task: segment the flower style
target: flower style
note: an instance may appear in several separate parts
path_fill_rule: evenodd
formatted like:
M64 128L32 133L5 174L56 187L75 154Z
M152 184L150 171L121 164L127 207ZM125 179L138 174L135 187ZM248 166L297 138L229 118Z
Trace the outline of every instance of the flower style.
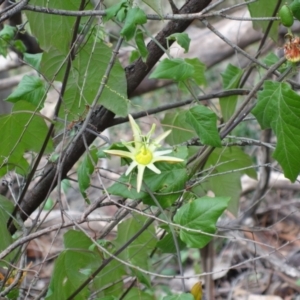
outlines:
M164 156L164 155L172 152L172 150L155 151L160 145L159 143L171 133L171 130L167 131L163 133L153 140L151 142L150 138L155 129L155 124L153 124L151 129L147 135L142 135L141 131L139 127L130 114L129 119L133 134L134 141L128 143L123 141L123 143L129 151L115 150L105 150L106 153L132 159L131 163L125 174L126 176L137 166L138 171L137 178L137 192L139 193L141 188L143 177L144 172L146 167L158 174L162 173L153 163L161 161L168 162L182 162L184 159L177 158L170 156Z

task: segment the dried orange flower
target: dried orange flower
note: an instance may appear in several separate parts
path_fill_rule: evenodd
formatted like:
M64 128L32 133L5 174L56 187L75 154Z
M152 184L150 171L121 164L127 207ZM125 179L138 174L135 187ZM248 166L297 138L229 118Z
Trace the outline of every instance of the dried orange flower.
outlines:
M284 46L284 54L287 60L292 62L296 62L300 61L300 38L298 37L294 37L290 36L289 39L289 40Z

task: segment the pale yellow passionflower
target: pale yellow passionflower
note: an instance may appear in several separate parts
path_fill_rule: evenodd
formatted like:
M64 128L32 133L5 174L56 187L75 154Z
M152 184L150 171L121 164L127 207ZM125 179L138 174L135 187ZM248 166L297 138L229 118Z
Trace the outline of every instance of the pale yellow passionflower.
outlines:
M171 130L167 131L163 133L153 140L151 142L150 138L155 129L155 124L153 124L151 129L147 135L142 135L141 131L139 127L130 114L129 119L133 134L134 141L130 142L123 142L123 143L129 151L115 150L105 150L106 153L123 157L130 158L132 161L130 165L125 174L127 176L136 166L138 170L137 179L137 192L140 192L141 187L143 178L144 171L146 167L158 174L162 173L153 163L161 161L168 162L181 162L184 160L179 158L168 156L162 156L172 152L172 150L155 151L160 147L159 143L171 133Z

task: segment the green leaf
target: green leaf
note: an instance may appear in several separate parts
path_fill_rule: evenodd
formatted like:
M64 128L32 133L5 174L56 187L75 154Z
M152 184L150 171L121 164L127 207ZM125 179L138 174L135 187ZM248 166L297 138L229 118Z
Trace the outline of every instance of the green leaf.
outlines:
M126 248L119 256L122 259L134 265L146 270L149 270L150 264L150 259L149 255L155 246L157 242L154 225L152 224L142 233L129 245ZM141 228L149 219L135 212L132 217L124 221L118 225L118 230L117 236L113 243L117 249L121 247L138 232ZM133 274L139 278L142 282L148 286L150 285L150 278L145 273L144 275L139 271L132 269Z
M136 28L137 25L141 25L146 23L147 21L147 17L144 11L137 7L131 9L129 9L126 16L125 23L120 33L124 38L128 41L134 37Z
M191 229L200 230L206 233L213 234L216 232L216 223L218 219L226 208L230 199L229 197L217 197L213 198L207 197L202 197L184 205L179 209L174 217L174 222L180 225ZM189 247L194 248L203 248L213 237L204 234L188 231L184 229L180 229L180 237Z
M161 17L162 17L163 13L162 8L162 1L160 0L141 0L150 7Z
M183 293L185 294L174 295L166 296L162 299L165 300L195 300L194 296L192 294L188 293Z
M23 54L27 49L24 43L20 40L15 40L13 41L12 42L12 47L18 51L19 52Z
M63 251L59 256L55 262L54 269L50 283L46 299L67 299L92 273L94 271L99 267L102 261L99 251L90 251L92 241L82 232L74 230L69 230L64 236L64 245L67 250ZM90 293L88 287L85 287L76 297L76 299L83 300L88 298Z
M103 21L106 22L116 16L118 12L122 9L126 9L128 6L127 0L124 0L110 7L105 10L106 15L103 17ZM122 19L118 21L122 21L120 22L124 21Z
M153 296L145 292L140 289L134 287L132 288L131 288L129 292L128 292L124 298L124 300L153 300L157 299Z
M29 22L32 34L36 37L39 42L41 48L46 52L50 51L52 47L55 48L65 55L68 54L71 41L73 33L72 29L76 19L76 17L66 16L61 15L43 14L38 13L34 12L26 11L26 15ZM79 7L78 1L74 0L65 1L57 0L51 0L51 2L48 0L31 0L29 4L44 7L48 7L52 9L59 9L64 10L77 11Z
M43 118L34 112L35 108L30 104L23 101L19 101L14 105L12 114L2 115L0 117L1 144L0 151L0 176L6 173L10 170L17 168L17 172L24 175L28 170L28 163L23 157L26 151L30 151L39 152L44 142L44 139L48 131L48 128ZM46 152L48 153L53 149L51 140L46 147Z
M160 249L162 253L171 253L175 254L177 252L174 241L172 233L167 233L162 239L158 241L156 246ZM178 245L180 250L183 250L186 246L186 244L179 239L177 239Z
M79 249L77 250L67 250L62 252L56 260L54 268L49 286L48 293L45 299L50 300L63 299L67 299L96 269L100 265L101 261L100 256L93 252L85 250ZM84 300L89 298L90 292L87 286L83 290L76 295L76 300Z
M179 110L176 112L167 112L162 122L162 125L167 129L172 129L172 132L167 136L166 141L167 143L171 145L175 145L183 143L197 136L192 126L189 125L186 121L186 117L187 111L183 110Z
M5 100L9 102L15 103L22 100L32 104L39 110L43 109L45 99L46 97L46 88L43 80L35 76L31 76L25 75L20 82L15 90Z
M65 249L72 248L79 248L87 250L89 250L92 243L91 239L86 236L83 232L76 230L70 230L66 232L63 237L64 245Z
M0 39L2 39L7 42L11 41L14 37L16 32L16 27L11 27L13 26L7 25L5 24L3 28L0 32Z
M138 48L139 53L143 60L145 62L148 56L148 50L145 44L143 33L143 31L139 29L136 32L135 38L136 44Z
M243 74L243 70L230 64L229 64L226 69L221 75L223 79L223 88L226 90L234 89L239 87L240 80ZM237 94L232 96L224 97L225 98L220 98L219 101L224 121L227 122L233 114L236 108L238 98Z
M221 140L218 133L217 124L217 117L214 112L202 105L199 105L189 110L186 114L186 122L192 126L200 139L201 143L215 147L221 147Z
M90 200L88 198L86 191L90 185L90 178L93 172L98 160L97 152L97 148L93 148L86 152L77 170L78 179L79 187L81 193L87 203L90 204Z
M12 202L5 197L1 195L0 196L0 252L1 252L6 249L9 245L11 245L13 241L12 237L7 228L7 223L9 219L14 208L14 206ZM0 263L0 266L3 266L8 267L10 262L15 256L17 250L10 252Z
M205 76L205 72L206 68L205 64L201 62L198 58L188 59L190 58L185 58L185 61L194 67L194 73L192 77L191 78L195 80L195 81L198 85L202 85L206 86L207 84Z
M216 176L207 176L205 182L200 185L206 190L211 190L215 196L224 196L232 198L229 203L228 208L234 215L237 215L239 204L241 189L241 175L246 174L253 179L257 179L257 173L253 167L253 163L250 157L238 147L231 147L223 149L215 149L206 162L205 169L210 169L213 165L213 170L208 172L212 175L218 175ZM198 196L202 195L200 190Z
M155 164L161 172L161 174L157 174L146 168L143 179L149 188L153 193L163 208L170 207L176 200L183 189L187 179L187 173L184 163L165 163L161 162ZM117 182L108 188L108 192L112 194L133 199L142 199L144 203L157 206L147 192L144 191L143 186L140 193L136 193L136 181L137 183L136 172L127 176L122 175ZM187 155L187 151L185 147L180 147L168 155L182 158L184 159Z
M64 109L69 112L67 115L67 120L71 122L81 116L86 112L86 105L92 103L97 93L112 54L112 49L102 43L95 43L89 40L77 55L75 60L72 65L71 74L68 81L64 98ZM122 116L127 116L127 112L129 100L127 98L127 89L125 72L119 61L116 61L112 69L107 83L98 103L102 105L116 114ZM55 58L47 60L47 66L54 72L53 63L58 66L65 60L64 57L56 53ZM61 118L65 119L65 111L61 110L60 115ZM46 67L44 64L42 68Z
M168 39L166 40L175 40L178 44L179 45L185 50L184 53L187 53L189 49L190 41L191 41L187 33L175 33L166 38Z
M285 177L294 182L296 179L300 171L300 161L298 158L300 154L300 143L298 142L300 138L299 122L300 116L300 96L292 90L289 84L284 82L265 81L263 88L263 90L258 93L258 101L252 112L255 116L263 129L272 128L277 137L277 145L273 157L279 162L283 169Z
M185 60L180 58L168 59L170 58L164 58L158 65L149 78L166 79L171 79L177 81L183 81L193 76L195 72L195 70L193 66Z
M250 12L250 14L252 18L265 17L272 17L273 14L275 10L277 3L274 1L263 0L259 1L253 2L247 5ZM276 42L278 38L278 29L279 21L273 21L269 34L270 37ZM265 33L269 25L269 23L268 22L260 21L253 21L253 26L255 30L261 30ZM248 1L250 0L245 0Z
M40 65L42 57L43 54L41 53L34 54L28 53L24 53L24 54L23 58L25 62L33 67L34 69L38 70L40 69Z

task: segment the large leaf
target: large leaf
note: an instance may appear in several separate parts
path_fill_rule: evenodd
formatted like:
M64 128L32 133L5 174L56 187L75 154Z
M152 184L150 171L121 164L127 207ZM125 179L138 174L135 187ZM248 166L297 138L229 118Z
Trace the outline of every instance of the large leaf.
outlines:
M43 108L44 101L46 96L46 88L43 80L42 80L38 77L25 75L17 87L13 92L14 93L10 94L6 100L10 102L15 103L22 100L26 101L34 105L34 107L38 108L39 110Z
M42 117L34 112L35 107L28 103L23 101L19 101L14 105L12 113L7 115L1 115L0 118L1 143L0 152L0 175L4 174L8 171L16 168L17 172L24 175L28 170L28 164L24 158L25 151L30 151L39 152L41 148L48 130L46 123ZM52 149L52 144L50 141L45 151L48 152Z
M300 131L299 127L300 113L300 96L291 89L290 85L284 82L283 83L270 81L266 81L264 84L263 90L258 93L258 103L252 111L263 129L272 128L277 137L277 143L275 151L273 155L275 159L279 162L283 169L284 175L292 181L295 181L300 171L300 162L299 158L300 154Z
M213 176L208 176L202 186L206 190L210 190L214 192L215 196L224 196L232 198L229 203L228 208L235 216L238 212L241 189L241 178L242 174L246 174L255 180L257 175L254 168L252 167L253 163L250 157L238 147L229 147L231 148L219 149L215 149L206 162L205 169L210 169L213 165L213 170L208 172Z
M214 234L216 231L216 223L218 219L223 212L227 207L230 197L217 197L213 198L207 197L203 197L194 200L186 204L179 208L174 218L174 222L180 225L188 228L202 231L203 233L198 233L183 229L180 229L180 237L189 247L194 248L201 248L205 246L212 238L212 236L204 234L205 233Z
M26 11L26 15L29 21L32 34L38 39L40 46L45 52L49 51L51 47L55 48L59 50L64 54L68 53L71 41L72 35L72 29L76 19L76 17L72 17L68 16L47 14ZM78 10L80 3L75 0L70 0L66 1L62 0L31 0L29 4L53 9L74 10Z
M264 17L272 17L273 14L277 5L277 1L262 0L258 0L260 1L253 2L247 5L252 18ZM277 41L278 35L278 27L279 21L273 21L269 35L274 41ZM253 21L253 28L257 30L262 29L263 32L267 32L266 31L269 25L269 22L261 21ZM248 1L250 0L245 0Z
M162 122L162 126L167 125L169 126L165 126L165 129L172 129L172 133L167 136L166 141L168 143L171 145L176 145L185 142L197 136L192 126L187 123L186 121L186 117L187 111L181 110L176 111L178 112L170 112L166 113L164 118Z
M97 251L91 251L90 247L92 243L89 238L85 236L82 232L76 231L68 231L64 237L64 242L66 250L62 252L56 260L46 299L67 299L96 269L100 265L102 261L101 257ZM76 297L77 300L89 298L90 292L86 286Z
M209 109L201 105L199 105L189 110L186 114L186 122L191 125L196 132L202 143L208 145L215 147L221 147L221 141L220 137L218 133L217 124L217 118L216 114Z
M238 88L241 77L243 73L243 70L230 64L229 64L226 69L223 73L221 73L223 80L223 88L226 90L237 88ZM238 97L237 95L233 95L233 96L224 97L219 99L219 101L224 121L227 122L230 118L234 112L236 107Z
M125 249L119 256L119 257L128 262L141 268L148 270L150 265L149 259L149 255L155 246L157 241L155 233L155 229L153 223L129 245ZM113 243L117 249L121 247L131 238L135 235L148 220L148 218L138 214L133 214L131 218L126 220L118 225L118 233L116 238ZM142 274L134 269L131 271L142 280L145 285L150 283L148 276L146 275L141 276Z
M97 93L112 54L112 49L103 43L95 43L90 39L84 46L78 54L72 66L71 76L69 78L64 98L64 109L71 112L68 116L68 120L71 121L79 115L83 113L87 104L91 104ZM127 105L128 107L126 80L124 70L117 60L112 69L107 83L98 104L101 104L118 115L123 116L127 116Z

